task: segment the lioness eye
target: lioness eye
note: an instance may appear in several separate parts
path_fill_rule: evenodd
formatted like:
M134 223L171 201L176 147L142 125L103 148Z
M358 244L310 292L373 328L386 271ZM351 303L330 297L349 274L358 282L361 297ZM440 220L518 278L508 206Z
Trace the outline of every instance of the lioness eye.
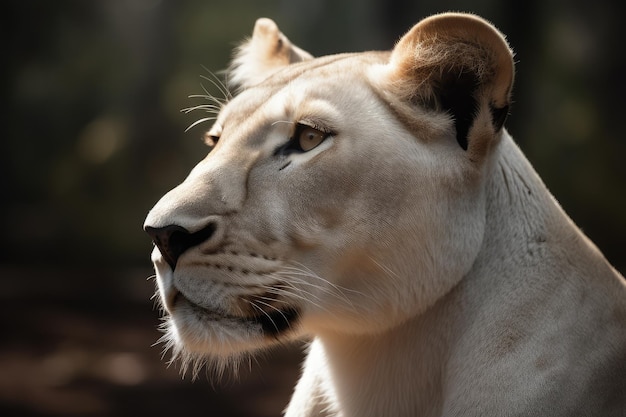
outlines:
M310 126L300 124L296 127L296 131L294 137L298 141L297 143L302 151L302 152L306 152L311 150L324 141L328 137L328 133L322 131Z
M222 133L223 128L221 124L217 123L215 123L209 131L205 132L204 137L203 136L204 141L208 146L213 147L216 145Z
M327 138L332 134L302 123L297 123L293 135L288 142L276 149L274 153L276 155L288 155L294 153L303 153L311 150L318 146Z
M297 129L296 133L300 148L305 152L309 151L317 146L326 138L327 134L312 127L304 125L300 125L303 127L301 129Z
M215 135L211 135L210 132L206 132L203 137L203 141L210 147L214 147L217 143L219 139L219 136Z

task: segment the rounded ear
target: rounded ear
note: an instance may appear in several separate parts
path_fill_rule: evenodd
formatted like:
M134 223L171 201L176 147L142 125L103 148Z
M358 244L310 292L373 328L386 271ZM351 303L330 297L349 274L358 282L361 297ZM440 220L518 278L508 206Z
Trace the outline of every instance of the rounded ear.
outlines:
M228 86L242 90L260 82L279 69L292 63L313 59L312 55L292 44L289 40L279 29L275 22L268 18L259 18L255 24L252 37L235 50L234 58L228 70Z
M514 76L513 54L502 34L488 22L474 15L458 13L445 13L422 20L400 39L392 52L388 68L388 80L394 94L404 101L449 113L454 120L459 145L471 153L470 159L478 159L489 147L489 142L502 127L507 116Z

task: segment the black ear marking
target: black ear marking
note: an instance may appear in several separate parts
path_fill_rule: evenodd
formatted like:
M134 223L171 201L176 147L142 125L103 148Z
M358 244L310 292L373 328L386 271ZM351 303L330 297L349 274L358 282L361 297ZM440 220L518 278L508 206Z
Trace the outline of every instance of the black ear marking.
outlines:
M436 94L438 97L441 109L448 112L453 116L456 130L456 138L458 143L464 150L468 150L468 132L476 115L477 105L477 101L474 94L479 84L477 76L472 72L464 71L460 73L449 73L443 77L439 83Z
M500 130L503 126L505 122L508 115L509 106L507 105L501 108L497 108L490 104L490 109L494 126L496 132Z
M435 94L437 98L440 110L448 112L453 117L456 131L456 138L458 143L464 151L468 149L468 136L469 130L477 114L478 103L476 97L476 92L479 86L479 81L475 73L464 71L459 74L451 73L445 74L437 84ZM495 131L498 132L503 126L508 115L509 107L508 105L498 108L490 104L490 110Z

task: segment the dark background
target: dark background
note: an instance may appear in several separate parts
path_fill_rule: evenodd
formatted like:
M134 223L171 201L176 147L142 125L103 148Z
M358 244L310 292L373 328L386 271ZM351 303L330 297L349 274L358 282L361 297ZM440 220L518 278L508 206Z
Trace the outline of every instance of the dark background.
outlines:
M180 110L203 102L187 96L202 93L202 85L218 94L201 76L226 67L233 46L250 34L256 17L272 17L292 41L317 55L348 51L391 48L395 40L421 18L446 10L472 11L494 22L507 36L516 53L517 73L513 108L507 126L557 199L620 271L626 271L626 219L624 115L626 60L623 44L626 31L614 1L529 0L510 2L491 0L462 1L312 0L254 1L76 0L4 1L0 19L2 61L0 82L2 145L0 156L0 324L4 335L0 340L0 415L41 416L207 415L212 416L277 416L286 403L298 374L299 345L278 349L245 365L239 380L213 381L201 374L196 383L181 377L175 364L167 368L157 344L159 315L150 298L154 291L149 260L151 244L140 228L147 211L162 194L176 185L207 151L200 139L207 124L185 131L202 113L183 114Z

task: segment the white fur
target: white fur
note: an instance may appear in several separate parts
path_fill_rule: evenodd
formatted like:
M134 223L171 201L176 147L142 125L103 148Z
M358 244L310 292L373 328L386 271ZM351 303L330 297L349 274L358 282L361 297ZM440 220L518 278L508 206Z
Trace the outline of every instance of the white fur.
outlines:
M287 417L462 416L623 416L626 408L626 284L595 247L565 215L504 128L499 127L493 116L509 104L513 78L512 55L502 35L485 21L471 15L449 14L428 18L414 27L391 52L331 56L311 60L288 42L271 21L259 20L252 40L239 51L231 75L242 90L220 111L214 131L221 136L216 146L182 184L164 196L149 214L145 225L154 228L177 225L195 233L211 222L216 231L205 241L184 251L172 271L157 246L153 255L161 301L168 316L166 339L178 357L214 361L218 371L243 355L276 343L310 336L312 340L302 374L286 413ZM467 150L457 144L454 109L446 109L445 90L458 74L474 73L476 82L468 92L477 105L467 136ZM278 150L296 134L300 123L330 134L323 144L309 152L281 154ZM278 325L294 309L300 314L286 328L271 335L261 323ZM294 56L306 57L307 61L289 59Z

